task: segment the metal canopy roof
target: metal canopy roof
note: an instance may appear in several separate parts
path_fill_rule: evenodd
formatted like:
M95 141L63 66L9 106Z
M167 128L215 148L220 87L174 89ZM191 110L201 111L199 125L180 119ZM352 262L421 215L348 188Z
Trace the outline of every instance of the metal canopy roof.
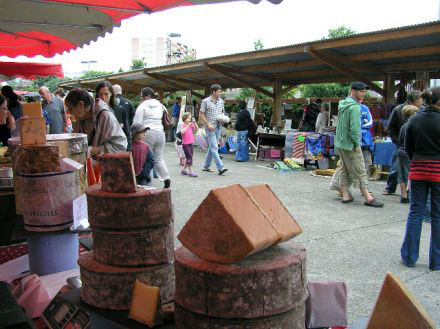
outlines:
M104 79L121 85L123 89L138 93L144 86L149 86L158 91L169 92L180 90L204 90L214 83L220 83L223 88L249 87L265 92L269 97L274 95L259 87L274 85L275 81L280 81L284 86L328 82L345 82L358 80L368 82L373 89L384 96L384 90L374 85L371 81L385 81L385 79L402 80L415 79L417 72L429 72L429 78L440 78L440 21L354 35L342 38L321 40L288 46L210 58L172 65L143 69L91 79L72 81L60 85L69 88L73 87L94 88L96 84Z

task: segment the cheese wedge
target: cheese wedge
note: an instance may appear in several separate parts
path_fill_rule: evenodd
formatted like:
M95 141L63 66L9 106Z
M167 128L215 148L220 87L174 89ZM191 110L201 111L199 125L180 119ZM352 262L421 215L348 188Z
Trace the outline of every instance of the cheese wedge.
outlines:
M130 152L122 152L120 153L104 154L98 158L101 170L102 191L116 193L131 193L136 192L137 185L132 156Z
M246 187L246 189L259 206L262 211L266 214L270 222L281 237L282 242L286 241L302 233L302 230L293 217L267 184L262 184L249 187Z
M22 106L22 110L23 116L26 116L32 118L42 118L43 116L42 111L42 107L40 103L36 102L32 103L23 103Z
M409 290L405 287L398 277L391 273L387 273L380 293L368 323L367 329L412 329L416 328L421 329L435 329L435 323L424 309L413 296Z
M299 234L296 226L292 223L286 224L284 220L271 220L268 214L274 213L266 203L263 207L254 199L249 191L240 185L238 184L212 190L196 210L178 235L180 242L188 249L199 257L209 261L227 264L239 261L250 255L295 235ZM273 202L279 203L279 200L271 196ZM267 188L263 188L266 194L269 194ZM280 206L272 207L279 210ZM263 208L269 208L265 212Z
M137 280L136 280L135 284L130 308L129 313L129 317L133 319L149 326L149 327L153 327L155 323L156 313L158 308L159 300L159 287L149 286Z
M22 145L37 145L46 143L46 123L44 118L23 118L18 119L20 130L20 137Z

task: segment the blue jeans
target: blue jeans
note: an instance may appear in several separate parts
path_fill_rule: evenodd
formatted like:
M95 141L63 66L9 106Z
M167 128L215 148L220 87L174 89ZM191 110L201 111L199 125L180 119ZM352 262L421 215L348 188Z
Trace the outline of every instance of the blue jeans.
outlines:
M404 264L411 267L414 266L419 256L419 248L422 224L425 213L427 200L429 192L431 192L431 237L429 255L429 268L432 270L440 270L440 183L436 182L422 181L411 181L410 205L410 209L407 221L405 236L401 249L401 256Z
M391 167L390 168L388 177L387 181L387 185L384 190L390 193L395 193L398 183L398 160L397 153L398 149L396 145L396 149L394 154L393 154Z
M218 151L218 142L220 135L221 131L221 127L217 127L215 130L211 131L207 129L206 128L206 133L208 144L208 152L205 159L204 163L204 167L205 169L209 169L211 165L213 158L215 163L218 170L219 171L223 168L223 164L219 156Z

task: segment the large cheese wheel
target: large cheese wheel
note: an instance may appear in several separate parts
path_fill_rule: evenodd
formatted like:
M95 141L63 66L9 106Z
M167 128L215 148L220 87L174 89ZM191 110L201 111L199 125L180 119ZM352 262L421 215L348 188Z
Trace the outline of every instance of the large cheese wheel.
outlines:
M89 253L79 258L80 271L82 284L81 299L88 304L101 308L119 310L129 310L134 286L136 279L150 286L156 286L160 288L160 295L163 303L171 301L174 295L174 269L172 263L162 265L138 267L117 267L103 264L94 260L92 253Z
M300 307L304 304L308 295L306 287L306 252L303 245L291 241L268 248L264 251L251 256L240 262L228 265L208 262L199 258L184 247L177 249L175 253L175 266L176 284L175 301L187 310L211 317L228 318L254 318L275 315Z
M111 265L120 266L154 265L159 264L169 263L173 261L174 247L174 241L173 224L168 225L130 231L113 231L98 229L93 229L93 253L94 257L97 261Z
M237 318L233 319L214 318L194 313L187 310L176 304L175 320L177 329L305 329L305 307L302 305L295 309L287 312L272 316L252 319L241 319Z
M101 171L102 185L102 190L107 192L118 193L131 193L135 192L137 188L135 170L134 172L133 159L130 152L122 152L120 153L109 153L99 156L98 158Z
M92 228L121 229L135 229L167 225L174 222L171 198L171 193L169 189L143 187L139 187L137 191L133 193L111 193L101 191L100 185L94 185L86 189L88 204L88 208L89 222Z
M61 158L59 152L59 147L56 145L47 144L45 145L21 146L15 150L13 154L15 173L20 174L39 174L57 172L61 172L60 164Z

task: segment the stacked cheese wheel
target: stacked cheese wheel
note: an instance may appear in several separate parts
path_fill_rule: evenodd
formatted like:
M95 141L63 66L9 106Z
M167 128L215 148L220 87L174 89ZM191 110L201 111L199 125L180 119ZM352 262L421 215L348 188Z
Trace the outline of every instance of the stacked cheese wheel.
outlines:
M86 190L88 204L89 220L93 234L93 252L85 256L80 257L79 262L83 287L81 294L82 300L96 307L118 310L129 310L133 292L133 288L136 280L151 286L156 286L160 288L161 302L165 303L173 300L174 290L174 279L173 256L174 249L173 216L170 190L164 189L134 187L135 191L118 193L103 191L100 185L93 185ZM113 188L117 188L117 177L113 177L114 182ZM102 166L103 173L108 168ZM127 179L123 185L127 186ZM121 185L123 191L126 188Z
M300 244L289 241L251 256L242 261L232 264L219 264L200 259L184 247L179 248L175 253L175 264L176 286L175 298L176 312L176 328L208 329L245 328L297 329L304 328L304 305L307 297L305 264L306 258L305 248Z

